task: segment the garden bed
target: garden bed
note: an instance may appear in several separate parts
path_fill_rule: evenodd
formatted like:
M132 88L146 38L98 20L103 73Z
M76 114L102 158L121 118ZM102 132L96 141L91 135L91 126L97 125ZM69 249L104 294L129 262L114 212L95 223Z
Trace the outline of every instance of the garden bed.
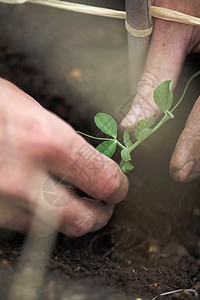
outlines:
M172 130L174 125L165 126L160 135L165 136L159 139L159 132L135 154L136 170L130 175L130 191L126 201L117 206L115 214L110 223L98 232L90 234L78 239L70 239L62 235L59 236L52 254L48 259L44 282L37 299L150 299L162 293L180 289L194 289L200 295L200 223L199 180L184 185L172 182L168 173L168 166L171 153L184 122L177 119L176 129ZM85 110L74 106L73 95L67 87L58 82L52 82L46 78L36 60L25 53L18 53L7 40L1 39L0 44L0 75L16 84L26 92L35 98L45 107L58 115L77 129L85 132L92 133L94 129L92 120L94 115L88 116ZM23 250L24 260L20 268L27 264L26 259L27 253L23 246L25 236L15 235L8 241L2 240L0 247L0 299L7 299L15 272L15 267ZM195 294L187 291L183 291L172 295L160 297L157 299L196 299ZM46 254L38 252L36 239L35 246L32 250L36 269L40 257ZM29 281L37 280L31 271ZM19 294L15 294L12 299L22 299ZM169 142L169 131L171 133Z

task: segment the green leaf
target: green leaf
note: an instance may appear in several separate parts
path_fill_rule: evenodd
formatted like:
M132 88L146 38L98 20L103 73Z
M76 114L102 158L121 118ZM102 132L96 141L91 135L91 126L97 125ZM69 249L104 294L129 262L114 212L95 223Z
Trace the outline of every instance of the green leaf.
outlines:
M139 121L138 122L135 129L135 136L137 140L139 140L139 136L144 129L148 128L148 121L143 119Z
M117 124L115 120L109 115L104 113L99 113L95 115L94 120L95 123L98 128L104 133L115 138L117 137Z
M148 131L149 133L148 125L148 121L143 119L139 121L138 122L135 129L135 136L137 140L141 140L143 136L142 132L143 133L144 132L145 137Z
M123 136L123 140L126 147L129 148L132 146L132 142L130 138L130 134L129 134L128 130L125 130Z
M148 122L148 128L150 128L155 124L156 120L156 118L152 116L151 116Z
M150 117L149 121L148 121L144 119L143 119L139 121L138 122L135 129L135 136L137 140L143 140L149 136L152 130L150 127L152 127L156 120L156 118L152 117Z
M152 130L153 129L146 128L139 134L138 139L139 140L143 140L147 138L150 134Z
M173 101L173 92L171 91L172 81L173 80L169 80L162 83L154 90L154 95L153 93L154 99L154 100L157 105L164 113L167 111L169 111L172 105Z
M123 149L121 152L121 157L125 162L126 160L126 162L131 160L130 152L126 149Z
M127 162L122 159L119 166L120 166L120 167L125 174L127 172L133 170L134 167L131 162Z
M100 152L109 157L112 157L115 152L116 148L116 141L114 140L112 141L105 141L98 145L96 149Z

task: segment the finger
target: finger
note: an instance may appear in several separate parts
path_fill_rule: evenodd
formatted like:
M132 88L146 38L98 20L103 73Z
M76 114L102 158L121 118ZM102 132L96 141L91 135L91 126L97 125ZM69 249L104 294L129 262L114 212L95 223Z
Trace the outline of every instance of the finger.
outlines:
M124 128L133 129L138 121L141 119L148 119L152 116L158 117L161 113L159 108L156 105L153 99L153 91L162 82L173 79L173 89L174 89L187 52L191 34L192 26L183 25L178 23L168 22L156 19L154 22L154 28L146 63L144 71L137 88L137 92L131 108L128 114L122 121L122 125Z
M64 234L68 236L74 237L78 237L90 232L94 232L105 226L109 220L112 215L114 206L112 205L108 205L102 201L86 198L76 197L76 200L72 201L69 206L62 209L58 209L58 212L60 221L58 224L58 230Z
M69 236L80 236L88 232L95 231L104 226L105 226L112 214L113 210L113 205L106 204L105 202L93 199L85 198L87 197L82 198L75 194L73 190L67 189L59 183L55 181L49 176L45 176L42 181L39 182L35 180L35 186L31 186L35 192L28 195L26 194L19 199L13 197L9 202L15 204L19 209L21 208L34 217L34 224L35 224L35 220L39 220L41 224L46 224L48 229L48 226ZM9 227L16 223L16 228L20 231L29 231L26 226L30 225L32 218L28 218L20 220L20 213L13 220L9 219L7 223ZM34 226L35 232L38 227L38 230L40 224L35 229L35 225ZM26 195L27 199L24 199Z
M22 168L18 171L15 164L13 167L13 172L6 170L10 175L9 178L9 182L2 177L0 181L1 195L6 195L3 199L3 203L9 203L11 208L16 206L19 210L18 214L16 210L13 218L12 214L6 213L5 216L11 216L5 223L11 230L13 225L18 232L27 232L32 219L25 214L21 214L20 209L26 211L31 216L33 216L41 222L53 228L71 236L75 236L82 235L89 231L94 231L105 225L111 216L113 209L113 205L109 205L101 201L92 199L82 198L78 196L70 190L65 189L62 185L57 182L54 182L53 189L50 189L49 178L43 170L37 169L39 168L36 163L30 170L30 165L28 171ZM2 208L0 211L3 212L6 210Z
M79 197L73 190L67 189L59 183L48 177L45 181L42 190L38 204L39 204L39 209L37 209L37 217L56 229L69 236L80 236L86 234L84 233L95 231L102 227L106 225L112 214L113 210L113 205L109 205L101 201L93 199Z
M200 96L194 106L189 116L184 129L180 136L175 148L171 161L170 166L170 172L172 176L175 180L180 182L192 180L200 175Z
M96 199L103 200L111 204L120 202L126 195L128 188L128 180L119 167L114 161L103 155L86 142L84 138L78 134L67 124L56 116L52 114L50 116L50 131L55 138L50 140L46 146L48 148L43 152L47 154L45 158L46 164L46 168L52 173L58 173L60 172L66 174L66 180L83 191L87 194Z
M6 197L1 197L0 206L0 228L8 229L11 230L25 234L25 233L33 235L39 237L43 237L52 233L53 229L46 224L37 219L34 223L34 233L31 229L31 226L33 218L28 212L21 208L19 208L13 205L13 200L9 199L9 197L5 196Z
M17 159L10 156L9 163L0 170L0 227L1 227L17 231L23 233L27 233L32 235L43 236L49 235L53 231L51 227L45 223L38 219L35 220L34 224L34 230L32 227L32 220L35 210L36 205L40 195L42 187L41 182L43 182L47 175L38 164L37 162L25 161L25 164L21 158Z

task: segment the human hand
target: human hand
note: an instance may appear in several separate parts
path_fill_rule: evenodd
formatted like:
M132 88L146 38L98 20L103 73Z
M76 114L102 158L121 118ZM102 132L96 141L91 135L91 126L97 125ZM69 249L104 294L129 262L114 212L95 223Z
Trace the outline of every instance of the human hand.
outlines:
M8 81L0 79L0 143L1 147L0 158L0 227L25 233L29 232L34 213L37 211L35 223L35 231L40 234L45 234L49 228L53 228L69 236L80 236L88 232L97 230L106 224L112 214L114 205L124 198L128 189L128 180L114 161L101 154L90 145L69 125L52 113L46 110L33 99ZM89 197L79 197L71 188L67 189L62 185L51 178L52 173L59 176L86 193Z
M152 116L159 117L161 112L154 102L153 97L153 91L163 81L173 79L173 90L175 87L183 64L187 54L200 51L200 28L187 25L155 19L153 32L144 72L139 82L136 96L129 112L122 122L122 126L130 130L134 128L138 120L143 119L148 119ZM197 142L197 133L200 133L199 125L195 127L194 125L200 117L194 110L200 107L197 101L184 130L178 142L170 164L171 173L174 179L178 181L183 181L194 178L198 174L197 170L200 170L200 165L198 168L197 157L199 154L197 144L200 143L200 137ZM168 0L164 1L156 0L151 4L172 9L194 16L200 16L200 8L198 0L188 0L178 1ZM193 169L191 174L192 167Z

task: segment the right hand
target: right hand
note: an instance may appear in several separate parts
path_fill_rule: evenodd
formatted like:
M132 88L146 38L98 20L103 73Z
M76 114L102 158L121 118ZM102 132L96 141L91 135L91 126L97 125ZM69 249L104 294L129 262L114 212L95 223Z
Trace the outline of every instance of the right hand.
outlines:
M90 145L79 135L75 132L73 128L51 112L47 111L28 95L6 80L0 79L0 205L0 227L25 233L29 232L35 210L37 210L37 222L34 230L40 234L47 232L49 228L54 228L69 236L80 236L88 232L96 231L107 223L112 214L114 205L124 198L128 189L128 180L114 161L101 154ZM89 195L89 197L81 197L53 180L50 174L62 174L66 180ZM52 201L51 195L61 195ZM46 190L53 185L54 191ZM46 193L44 198L44 189Z
M173 79L173 90L175 87L184 61L187 54L200 52L200 27L187 25L184 24L155 19L154 26L144 72L139 82L136 96L129 112L122 121L122 127L133 131L139 119L144 119L148 120L151 116L160 117L161 111L155 103L153 99L153 91L158 85L164 81ZM172 177L177 181L181 182L195 178L200 175L200 129L199 125L200 115L200 96L190 115L183 131L179 139L171 159L170 170ZM187 14L200 17L200 4L199 0L183 0L179 1L169 0L164 1L160 0L152 0L152 5L173 9Z
M155 103L153 99L153 91L162 82L173 79L173 90L175 87L186 56L191 53L196 53L200 51L200 27L196 26L192 26L174 22L171 22L155 18L153 25L153 31L143 75L138 83L137 92L131 108L129 112L125 117L122 122L123 127L131 130L135 128L136 123L141 119L148 119L152 116L158 117L161 115L161 111ZM162 0L152 0L152 5L168 8L195 16L200 16L200 6L199 0L183 0L179 1L169 0L164 1Z

